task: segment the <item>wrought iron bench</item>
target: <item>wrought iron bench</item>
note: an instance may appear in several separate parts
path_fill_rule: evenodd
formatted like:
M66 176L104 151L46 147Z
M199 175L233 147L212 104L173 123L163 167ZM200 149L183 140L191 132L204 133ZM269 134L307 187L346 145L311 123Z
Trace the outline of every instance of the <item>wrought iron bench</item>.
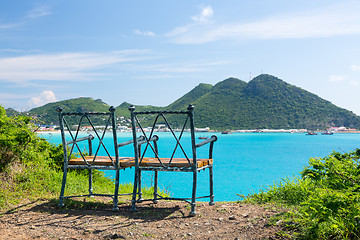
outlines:
M213 178L213 148L214 142L218 139L215 135L199 143L195 142L195 133L193 113L194 107L190 104L186 111L158 111L136 112L134 106L130 107L132 126L134 150L135 154L135 174L134 187L132 201L132 211L137 211L136 206L136 202L140 201L151 200L155 202L162 199L167 200L182 200L191 204L191 209L190 216L195 216L196 199L201 198L209 198L209 204L214 205ZM162 197L158 193L158 171L179 172L188 172L192 173L192 198L187 198ZM139 183L141 184L141 171L154 171L154 191L152 199L142 199L136 200L136 195ZM171 133L174 149L166 154L159 152L158 145L161 139L159 141L150 142L159 123L164 127L163 130ZM209 169L209 195L196 197L197 184L197 171ZM204 146L205 144L209 144L208 158L197 158L197 148ZM143 149L139 149L138 135L145 136L146 145ZM174 129L174 124L181 127L177 130ZM169 124L169 119L173 124ZM151 126L150 130L146 126Z
M119 170L135 166L135 157L119 157L119 148L133 143L133 139L125 142L118 143L117 139L116 122L114 113L116 108L110 107L109 112L102 113L86 112L63 112L63 108L59 107L57 110L59 114L59 119L64 155L63 178L59 201L59 206L64 206L63 200L66 198L89 196L107 196L113 198L113 210L118 210L118 195L130 195L133 193L123 194L119 194ZM88 194L73 196L64 196L68 169L87 169L89 174L89 185ZM93 169L104 170L111 170L115 171L115 180L114 185L115 189L113 194L101 194L93 192ZM142 143L148 143L142 135L136 139L140 148ZM94 125L94 121L102 122L106 124L100 129ZM86 130L92 133L80 138L82 130ZM106 144L105 140L110 133L111 144ZM82 141L87 141L87 147L79 146ZM76 127L70 124L76 122ZM154 136L151 140L157 140ZM94 149L94 141L96 146ZM139 192L141 197L141 190Z

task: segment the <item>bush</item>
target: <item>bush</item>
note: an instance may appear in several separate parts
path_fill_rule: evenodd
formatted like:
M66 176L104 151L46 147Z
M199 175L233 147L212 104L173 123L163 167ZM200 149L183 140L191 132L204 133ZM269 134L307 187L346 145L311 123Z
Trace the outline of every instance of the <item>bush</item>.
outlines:
M4 108L0 106L0 209L5 209L21 202L37 199L41 196L44 198L57 198L59 194L62 180L63 152L62 145L54 145L39 137L35 132L35 128L31 123L31 118L25 116L11 117L7 117ZM66 192L67 195L79 195L84 194L88 187L88 180L87 171L79 170L71 170L68 172ZM113 180L105 177L103 172L99 171L93 171L93 186L97 193L110 193L114 192L114 185ZM132 184L120 185L120 193L127 193L132 192ZM150 189L144 189L143 193L147 196L151 196Z
M30 200L38 198L38 196L53 196L59 192L59 187L61 183L61 170L63 152L61 146L57 146L46 141L38 137L35 132L35 126L31 124L31 118L26 116L7 117L4 108L0 106L0 200L0 210L20 202L25 198Z
M35 132L36 127L31 124L31 118L25 116L11 117L7 117L4 108L0 107L0 205L0 209L6 208L23 201L36 199L40 196L53 198L59 195L62 178L63 152L62 146L52 144L43 139L38 137ZM86 189L87 180L87 176L76 171L72 171L69 175L68 180L69 186L73 185L77 187L67 189L67 193L74 194L80 193ZM98 186L103 192L113 191L113 185L112 180L105 178L101 172L94 171L94 186Z
M245 201L261 203L270 202L278 204L282 204L293 210L284 215L287 221L296 222L297 230L297 237L307 239L360 239L360 150L358 150L347 153L334 152L328 156L321 158L311 158L308 165L301 173L301 178L295 178L294 180L286 179L279 183L275 184L267 189L253 194L246 197Z
M29 126L30 118L25 116L20 116L12 118L7 117L6 113L4 108L0 106L0 171L3 171L6 166L12 162L21 159L23 154L23 150L25 150L34 138L34 134Z

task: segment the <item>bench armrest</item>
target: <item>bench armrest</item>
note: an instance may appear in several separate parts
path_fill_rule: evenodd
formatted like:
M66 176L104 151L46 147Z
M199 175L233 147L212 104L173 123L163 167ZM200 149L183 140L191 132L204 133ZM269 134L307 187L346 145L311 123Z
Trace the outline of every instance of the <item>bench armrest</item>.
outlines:
M139 145L141 145L148 142L154 141L154 142L158 141L159 137L156 135L152 136L151 139L147 140L146 141L145 137L141 140L136 143Z
M116 146L120 147L128 145L133 143L135 141L131 140L129 140L124 142L118 143L118 145ZM141 140L145 139L144 136L141 136L137 138L137 141L143 141Z
M217 137L214 135L209 138L195 145L196 148L200 147L208 143L211 143L217 141Z
M137 144L140 145L141 145L147 142L147 141L144 136L139 136L137 139ZM118 144L117 146L120 147L128 145L133 143L135 141L131 140L129 140ZM158 141L159 137L156 135L155 135L148 141Z
M86 140L90 140L90 141L94 139L94 136L92 134L88 134L90 135L80 138L79 138L74 141L75 140L68 141L67 140L66 145L72 144L78 142L84 141Z
M217 136L213 135L210 138L203 141L195 145L196 148L200 147L208 143L210 143L209 150L209 159L212 159L213 157L213 146L215 141L217 141Z

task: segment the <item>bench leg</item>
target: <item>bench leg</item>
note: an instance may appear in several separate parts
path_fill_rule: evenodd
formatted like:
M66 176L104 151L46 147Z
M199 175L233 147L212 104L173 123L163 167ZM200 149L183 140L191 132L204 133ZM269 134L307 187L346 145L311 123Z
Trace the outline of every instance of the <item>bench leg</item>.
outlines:
M113 201L113 209L111 210L116 211L120 210L119 209L118 206L118 199L119 183L119 176L120 178L119 173L120 175L119 170L118 168L116 171L115 185L115 189Z
M93 194L92 181L93 177L92 173L92 169L90 169L88 170L89 174L89 195L92 196Z
M64 199L64 193L66 184L67 174L67 168L66 166L64 167L63 176L62 185L59 199L59 203L58 205L59 207L63 207L64 205L63 201Z
M193 172L193 183L192 194L191 211L189 215L190 216L196 216L196 210L195 212L196 202L196 196L197 180L197 172L195 169Z
M136 206L136 197L138 189L138 171L136 168L135 173L134 182L133 191L132 202L132 206L131 210L132 212L136 212L137 211Z
M153 201L154 203L158 203L157 196L158 198L158 171L155 170L154 173L154 186Z
M138 200L136 201L141 202L143 201L142 195L142 191L141 180L142 180L141 175L141 171L139 171L138 178Z
M210 183L209 181L210 186L209 184L210 192L210 200L209 205L215 205L214 200L213 184L213 166L210 166L209 169L209 179Z

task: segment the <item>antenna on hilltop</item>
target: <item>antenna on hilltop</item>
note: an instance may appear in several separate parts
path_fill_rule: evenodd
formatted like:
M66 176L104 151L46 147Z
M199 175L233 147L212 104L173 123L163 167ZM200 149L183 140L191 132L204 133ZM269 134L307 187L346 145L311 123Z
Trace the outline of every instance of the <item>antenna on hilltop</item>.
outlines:
M249 76L249 81L253 80L252 79L252 75L250 71Z

